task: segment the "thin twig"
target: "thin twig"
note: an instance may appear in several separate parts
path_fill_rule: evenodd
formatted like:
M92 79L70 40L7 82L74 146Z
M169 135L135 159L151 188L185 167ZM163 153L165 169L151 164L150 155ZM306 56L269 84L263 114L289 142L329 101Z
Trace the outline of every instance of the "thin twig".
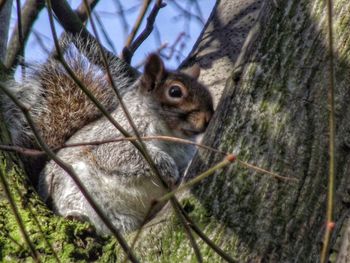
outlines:
M89 50L90 46L94 48L97 41L88 31L83 24L77 14L73 11L69 5L66 0L62 0L58 1L52 1L52 8L55 14L62 26L66 31L70 33L74 36L79 35L79 39L85 42L93 43L89 46L85 46L83 50L81 50L86 56L90 60L94 61L95 64L101 66L103 69L104 65L104 62L98 58L100 57L95 55L94 50ZM120 60L116 55L109 51L104 47L100 44L101 47L104 51L104 55L105 53L109 61ZM132 68L125 67L125 73L129 76L133 76L137 75L136 71ZM74 43L79 50L79 43ZM84 5L85 8L85 2Z
M121 3L120 4L120 0L114 0L113 2L117 10L117 12L112 14L113 18L114 17L117 15L121 22L123 30L123 33L124 37L126 36L128 31L129 31L129 26L128 22L126 18L125 11Z
M183 209L177 199L173 198L171 198L171 204L174 208L174 210L179 218L181 223L184 227L186 234L188 237L190 241L192 248L193 248L198 262L203 262L202 256L200 250L194 237L189 226L189 225L184 216L181 212ZM135 235L131 244L130 248L132 251L135 247L137 242L140 237L143 230L147 222L151 219L153 215L159 208L160 202L154 201L150 206L142 223ZM127 262L127 258L126 258L121 262L125 263Z
M134 146L138 149L145 159L154 173L150 175L160 182L164 189L168 190L169 188L166 181L162 177L158 169L154 162L150 156L145 145L141 139L136 127L131 118L129 113L127 109L123 103L122 99L115 85L109 69L107 58L100 44L97 31L94 24L93 20L90 15L91 26L95 34L97 44L100 49L104 65L107 72L108 77L115 92L119 100L125 114L135 134L138 139L138 143L133 141ZM50 23L52 28L52 32L54 36L55 45L56 47L59 59L66 70L69 74L74 80L78 84L79 80L75 76L75 75L68 66L65 62L61 53L59 47L56 34L53 23L52 15L50 13ZM106 112L103 114L108 117L111 122L117 124L116 128L126 136L130 135ZM124 244L120 243L124 240L118 240L126 253L130 256L129 259L137 260L130 255L133 255L131 250L128 248L126 243ZM91 98L97 107L99 105L98 101L91 95L90 100ZM179 215L180 211L175 205L173 205L175 212ZM89 15L91 14L89 8L85 0L87 10ZM84 92L84 88L87 89L82 84L80 87ZM171 198L171 203L174 204L174 198ZM101 104L99 108L102 111L103 108ZM84 94L88 95L88 91ZM47 0L50 4L50 0ZM188 235L192 235L189 232ZM186 232L187 230L185 225Z
M82 1L78 7L75 11L75 14L80 18L81 22L85 22L88 18L89 17L87 11L86 13L85 3ZM88 0L88 4L90 8L90 10L93 10L97 4L98 4L99 0Z
M107 44L111 49L114 52L112 53L117 53L116 49L111 38L110 39L109 35L106 30L100 17L97 12L94 12L94 17L97 22L105 40Z
M22 80L26 79L25 78L25 68L24 64L25 60L24 55L25 54L24 47L24 42L22 28L22 21L21 6L21 2L20 0L16 0L17 19L17 23L18 37L20 51L18 55L20 56L21 70Z
M163 58L167 60L169 60L172 58L176 51L179 52L176 49L177 45L179 44L181 39L186 36L186 34L185 32L181 32L170 47L168 43L164 43L159 46L155 52L158 54ZM144 65L146 61L146 59L144 59L136 65L135 66L137 69ZM169 53L167 54L164 53L163 50L169 50Z
M157 0L152 9L147 19L146 27L145 28L141 33L129 47L125 47L122 52L122 56L125 61L130 64L132 58L135 52L138 48L151 33L152 32L156 16L161 8L165 7L165 3L162 2L162 0Z
M174 0L170 1L170 5L171 4L181 12L182 12L182 15L186 17L186 18L190 20L191 18L192 17L196 19L202 26L205 24L205 20L203 18L200 14L198 15L195 14L190 12L190 11L183 7L176 1L175 2ZM188 3L192 5L192 2L188 2Z
M21 244L13 237L7 232L6 232L2 229L1 228L0 232L2 236L2 237L6 237L12 242L18 246L20 250L23 250L21 251L25 250L25 249L22 244Z
M43 151L41 151L39 150L26 148L18 146L8 145L0 145L0 150L13 152L17 152L21 154L34 157L37 156L41 156L47 154Z
M33 211L30 204L29 206L28 204L27 208L37 227L46 244L50 249L56 261L56 262L60 263L61 262L57 254L52 245L45 234L38 219L36 214ZM16 190L18 195L20 196L21 200L24 200L23 194L20 190L18 186L18 185L15 184L15 190Z
M212 249L220 256L225 260L230 263L236 263L236 261L219 247L203 233L201 229L196 225L188 215L185 210L181 207L180 207L182 213L189 225L198 236Z
M121 246L125 252L129 251L129 247L123 237L111 222L100 207L90 195L85 187L74 170L71 165L65 163L58 157L54 154L43 140L40 135L29 112L29 109L24 105L4 86L0 83L0 88L19 108L23 113L26 119L28 124L32 131L39 146L46 152L50 159L54 160L70 177L74 182L84 197L107 227L116 238ZM138 262L135 256L130 252L130 260L133 262ZM48 5L48 10L51 10L50 0L46 0ZM53 20L51 11L49 11L50 19L51 24Z
M335 127L335 115L334 94L335 90L334 77L334 67L333 56L334 52L333 47L333 41L332 2L331 0L327 0L328 32L328 41L329 69L329 80L328 93L329 115L329 168L328 183L327 202L326 225L326 230L324 236L323 245L321 253L321 263L327 262L327 257L329 249L330 238L335 225L333 217L334 190L335 172L335 138L336 134Z
M185 190L198 183L218 170L223 168L228 165L232 163L236 160L236 156L232 155L228 155L225 159L216 165L210 168L206 171L187 182L183 184L179 187L170 192L169 192L161 197L162 198L157 199L157 202L161 202L162 203L167 201L171 198L176 194Z
M198 1L193 1L193 3L198 14L198 16L201 22L201 26L204 26L205 24L205 19L199 3Z
M77 23L77 17L82 26L87 21L88 17L87 11L86 10L84 1L82 1L78 7L74 10L70 10L71 12L70 13L66 13L64 17L60 17L61 19L65 19L70 21L72 19L68 19L65 17L73 14L76 20L75 22ZM63 43L66 45L61 47L61 50L65 50L69 46L69 42L62 41L67 37L67 33L63 32L60 37L59 43ZM93 10L96 6L99 1L100 0L88 0L88 3L90 7L90 10ZM54 48L50 53L50 57L52 57L56 56L56 49ZM57 12L57 13L61 14L58 12Z
M144 19L146 12L151 2L151 0L144 0L138 16L136 19L135 23L125 43L125 47L128 48L129 48L137 33L139 29L141 24Z
M5 177L5 171L2 169L0 169L0 180L1 186L8 201L9 201L10 207L15 217L16 222L19 227L22 236L23 236L24 240L28 247L35 262L41 262L39 255L36 250L35 247L31 241L27 232L25 228L24 222L23 222L16 205L14 198L13 198L7 181ZM1 89L3 87L1 86L0 86Z
M176 211L181 223L183 226L185 230L185 232L187 236L194 251L197 261L197 262L201 263L203 262L203 258L201 254L200 250L196 241L195 237L194 237L190 227L184 216L181 212L181 206L179 202L175 199L171 199L171 203L172 202L174 207L178 207Z
M41 235L45 241L46 245L48 246L51 251L54 258L55 258L56 262L61 263L61 261L58 256L50 241L48 239L42 228L40 223L37 217L30 206L28 206L29 213L30 213ZM18 189L18 194L22 195L21 194Z
M248 163L237 159L237 162L243 166L254 170L261 173L270 175L276 178L277 179L284 181L293 181L297 182L300 181L296 178L290 177L285 177L272 172L266 170L254 165Z
M20 43L25 43L29 36L33 25L40 12L44 6L44 2L40 0L27 0L24 4L22 8L21 15L21 33L17 30L19 29L18 21L15 29L12 33L8 46L6 57L4 65L9 69L14 70L20 61L19 60L20 55L22 54L22 50L25 46ZM21 42L19 39L21 34L22 40Z
M129 112L123 101L122 97L119 92L112 77L106 55L100 44L98 33L96 29L94 24L93 19L90 18L92 28L94 32L96 38L96 42L100 50L104 65L108 78L117 97L119 101L123 111L138 141L130 141L142 155L149 165L152 171L151 176L154 180L159 181L165 189L169 189L167 182L163 178L160 173L157 167L149 154L146 146L142 140L135 124L133 121ZM126 137L131 137L129 133L122 127L118 124L119 125L113 125ZM107 111L103 113L111 122L117 124L117 122L111 117ZM95 98L96 102L94 102L97 107L98 102ZM87 10L90 7L86 6Z
M35 30L32 31L32 32L37 42L43 51L47 54L51 53L50 52L48 48L46 46L43 40L43 34L42 34L39 32Z
M158 54L159 55L164 58L163 54L161 54L161 51L167 48L168 48L168 43L164 43L162 44L158 47L154 53ZM147 59L145 58L135 65L133 66L138 69L140 68L146 63Z
M139 138L145 141L156 140L165 141L169 141L179 143L192 145L209 151L218 153L226 156L230 156L230 153L213 148L206 145L183 139L175 137L165 136L145 136ZM115 139L87 142L77 143L63 144L62 146L51 149L53 151L57 151L64 148L76 147L87 146L95 146L103 144L113 143L125 141L135 141L139 139L135 137L120 137ZM0 145L0 150L11 151L17 152L26 155L36 157L47 154L43 151L16 146L8 145ZM290 177L285 177L269 171L259 167L237 159L237 162L243 166L261 173L270 175L280 180L287 181L298 181L298 179Z
M42 149L46 151L49 157L55 161L64 171L66 171L75 183L85 198L95 211L103 222L108 228L118 241L125 253L129 253L129 259L133 262L138 262L137 258L133 254L129 249L129 247L122 235L120 233L110 221L101 208L89 194L87 190L82 183L72 167L70 165L66 164L51 151L43 141L38 132L33 122L29 113L23 105L18 101L16 103L23 112L30 126L34 133L38 143ZM47 6L48 6L49 20L52 33L57 50L58 54L63 61L62 56L59 48L57 36L54 24L51 6L51 0L46 0Z
M177 137L165 136L143 136L145 137L140 137L143 141L156 140L164 141L168 141L185 144L193 145L207 150L225 155L228 155L228 153L211 147L203 144L194 142L189 140L183 139ZM97 145L101 144L108 143L123 141L134 141L138 139L139 138L133 137L122 137L124 138L119 138L108 140L90 142L84 143L70 144L66 144L61 148L68 147L80 146L93 145Z
M152 218L153 214L153 212L156 210L155 206L159 203L153 202L150 206L143 220L143 221L137 231L135 236L134 237L132 242L131 243L130 247L130 251L133 251L140 236L143 230L146 223ZM126 255L126 256L122 262L125 263L127 263L128 257L128 255Z
M164 57L169 60L170 59L171 59L174 54L176 50L176 47L181 40L183 38L187 35L186 34L185 32L180 32L180 33L177 37L174 42L169 48L170 51L168 55L162 54L162 57Z

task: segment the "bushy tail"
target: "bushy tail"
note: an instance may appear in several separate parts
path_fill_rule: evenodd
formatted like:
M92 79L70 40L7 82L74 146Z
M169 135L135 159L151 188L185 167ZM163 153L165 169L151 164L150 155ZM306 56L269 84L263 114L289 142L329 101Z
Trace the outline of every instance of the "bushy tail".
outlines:
M9 81L6 85L16 96L21 102L28 106L31 115L44 141L51 147L56 147L61 145L74 133L88 123L101 117L101 113L68 74L59 61L50 58L44 65L34 65L27 77L21 84L14 81ZM87 89L110 111L116 107L118 102L104 69L91 62L74 47L70 46L66 49L65 60L78 78ZM5 119L7 120L14 144L29 147L37 147L33 133L29 127L23 115L13 102L5 100ZM114 82L122 94L129 86L133 79L126 76L126 65L122 62L118 60L112 60L109 65L114 78ZM79 44L78 49L89 50L91 57L95 55L90 53L95 47L81 41L77 38L74 38L74 42ZM73 41L69 37L64 41ZM93 51L98 54L99 52Z

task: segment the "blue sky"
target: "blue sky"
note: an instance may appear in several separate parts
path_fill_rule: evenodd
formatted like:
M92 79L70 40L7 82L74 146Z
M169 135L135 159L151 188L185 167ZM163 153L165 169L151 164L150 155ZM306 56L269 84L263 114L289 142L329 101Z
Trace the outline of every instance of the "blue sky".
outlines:
M133 59L132 64L137 65L144 60L145 56L151 52L156 50L161 44L168 43L168 45L172 45L182 31L187 35L183 39L184 46L177 46L177 50L181 50L181 55L176 52L177 56L173 56L171 60L165 62L169 68L176 68L179 64L191 50L194 43L203 28L203 24L194 19L189 22L182 14L174 4L166 0L167 6L161 9L156 19L156 25L159 31L161 43L157 40L155 30L136 52ZM99 3L95 9L100 17L102 22L118 53L120 53L124 44L126 36L119 18L116 14L116 6L112 0L109 1L105 0ZM34 29L40 36L49 50L51 50L52 44L51 36L46 9L43 10L35 24ZM25 52L26 62L39 62L45 60L46 53L37 42L36 38L32 35L28 40ZM131 11L127 13L126 18L130 26L129 32L139 12L139 6L143 0L130 0L128 1L121 1L126 9L134 7ZM205 22L215 4L215 0L197 0L200 8ZM194 5L190 5L192 0L177 0L176 2L187 11L199 14ZM70 2L74 9L81 1L74 0ZM13 9L12 27L16 19L15 6ZM143 30L146 21L144 21L139 30ZM58 33L62 31L57 23ZM168 54L169 50L164 49L163 52ZM150 11L153 5L153 1L152 4L148 11ZM102 41L106 47L106 42L103 40ZM103 39L101 34L99 38Z

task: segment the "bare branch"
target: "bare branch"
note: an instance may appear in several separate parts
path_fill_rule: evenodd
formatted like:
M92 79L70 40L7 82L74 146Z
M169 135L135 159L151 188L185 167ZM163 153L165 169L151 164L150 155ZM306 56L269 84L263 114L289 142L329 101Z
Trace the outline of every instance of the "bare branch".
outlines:
M17 152L21 154L34 157L37 156L45 155L46 154L44 151L40 151L40 150L26 148L17 146L9 145L0 145L0 150L12 152Z
M198 16L201 21L203 26L205 25L205 19L202 11L198 1L193 1L193 3L198 14Z
M122 57L126 62L130 64L132 58L136 50L151 33L154 25L155 19L160 9L166 6L167 5L161 1L163 0L157 0L152 9L150 14L147 19L147 23L145 28L141 33L129 47L124 47L123 51L122 52Z
M168 55L166 55L163 53L162 52L162 57L163 57L169 60L170 59L172 58L176 50L177 45L179 44L182 39L183 38L187 35L186 34L185 32L181 32L177 37L174 42L169 48L170 51Z
M156 53L161 56L163 57L163 54L162 56L161 51L167 48L168 47L168 43L164 43L160 45L155 52ZM133 66L138 69L142 67L145 64L146 60L147 59L144 59L141 61L136 65Z
M122 14L123 14L125 19L126 19L125 15L128 14L136 12L139 8L140 4L136 4L130 7L126 8L124 8L121 4L119 8L117 4L118 2L120 5L120 0L113 0L114 4L115 3L117 11L116 12L100 11L99 10L100 14L101 14L109 16L113 16L115 19L115 16L119 16ZM128 22L126 20L124 21Z
M213 148L206 145L188 140L175 137L165 136L146 136L140 138L144 141L156 140L163 141L167 141L184 144L194 145L199 148L218 153L227 156L233 155L230 153ZM64 148L76 147L87 146L95 146L104 144L120 142L127 141L135 141L139 139L136 137L122 137L108 140L95 141L78 143L65 144L61 146L50 150L57 151ZM39 156L45 154L45 152L40 150L24 148L23 147L8 145L0 145L0 150L19 152L19 153L31 156ZM288 180L295 181L298 179L294 178L281 176L277 174L256 166L243 161L237 159L237 163L238 163L247 168L252 169L260 173L271 175L277 179L288 181Z
M90 195L71 166L67 165L54 154L47 146L43 141L40 141L40 136L36 136L38 140L39 145L46 151L50 158L51 158L58 164L70 175L72 179L76 184L78 188L95 211L103 222L109 229L114 235L124 251L129 255L129 259L133 262L138 262L137 258L133 254L124 238L111 222L100 207ZM47 0L49 16L50 25L51 29L58 55L62 64L70 75L78 83L79 81L71 70L65 62L60 51L60 49L54 24L51 6L51 1ZM35 125L30 125L36 135L38 134L35 130ZM87 90L84 85L78 86L83 90ZM89 15L89 7L85 1L86 8ZM95 103L96 99L92 96L95 104L98 105L99 103ZM29 123L30 120L30 115L27 119ZM102 111L103 106L99 108ZM110 117L113 122L114 119Z
M105 28L100 17L97 12L94 12L94 17L96 20L102 33L104 38L106 41L108 45L114 53L117 53L116 49L113 43L113 42L109 36L106 29Z
M204 179L211 175L218 170L222 169L227 166L236 161L236 156L232 154L231 155L227 155L223 160L214 166L210 168L201 174L183 184L177 188L168 193L164 195L156 201L161 203L166 201L175 196L175 194L176 194L185 190L200 182Z
M17 25L14 30L11 36L8 47L5 62L5 66L9 69L14 70L17 65L18 65L19 61L19 57L22 53L24 45L28 38L35 20L44 6L44 2L41 0L27 0L24 5L21 12L21 19L22 17L21 25L22 33L18 31L19 26ZM20 34L22 37L22 42L20 39Z
M119 100L123 110L137 138L137 142L132 142L133 144L142 155L149 165L152 171L151 175L155 180L160 182L163 188L167 191L172 191L167 183L162 177L158 168L155 164L150 155L147 149L138 132L137 128L134 123L127 109L124 104L122 99L115 85L109 69L106 56L100 44L97 31L94 25L94 21L91 19L91 24L96 37L97 43L100 49L102 57L108 77L117 96ZM172 196L171 195L170 200L171 204L177 216L179 217L182 224L195 252L197 258L199 262L202 262L201 254L193 236L185 220L182 215L179 207L180 205L176 197ZM124 246L123 248L127 254L127 258L132 259L132 251L130 248L126 251ZM117 128L125 137L129 134L125 131L123 133L123 129ZM126 244L121 243L122 239L120 242L121 246ZM86 6L87 10L89 10L88 4ZM56 43L56 47L58 47L58 43Z
M215 149L211 147L198 143L192 141L179 138L175 137L165 136L146 136L140 138L144 141L156 140L163 141L168 141L185 144L194 145L200 148L207 150L225 155L228 155L228 153L220 150ZM120 142L129 141L136 141L138 137L121 137L117 138L108 140L94 141L89 142L77 143L63 144L62 146L51 149L53 151L57 151L61 149L66 148L86 146L96 146L104 144ZM10 145L0 145L0 150L17 152L25 155L34 156L38 156L43 155L46 153L43 151L16 146Z
M83 0L74 12L79 18L83 26L85 25L86 21L88 18L89 17ZM69 43L62 40L64 39L68 36L66 32L64 32L60 37L60 43L63 43L67 46L64 46L62 45L61 49L64 50L67 48ZM90 7L90 8L92 11L99 1L100 0L88 0L87 2ZM56 49L54 47L53 51L50 52L50 57L53 57L57 55L56 53ZM70 18L66 18L64 19L68 19Z
M180 5L177 1L171 0L173 1L170 1L171 4L182 13L182 14L179 15L185 17L189 20L192 18L194 18L202 25L206 24L205 23L205 19L204 21L202 14L200 13L198 15L191 12L185 8ZM192 1L187 4L191 5L193 4ZM197 8L197 12L200 12L200 9L198 10ZM195 0L194 2L196 2Z
M13 197L12 197L10 189L5 176L5 171L2 169L0 169L0 181L1 187L6 197L9 202L11 209L15 217L15 219L19 227L21 235L23 236L25 242L28 246L33 258L35 262L40 262L40 258L39 255L36 250L34 245L30 240L28 232L27 232L23 221L20 215L17 207ZM1 85L0 88L2 88Z
M165 189L170 189L167 183L162 177L157 166L156 166L149 153L144 143L140 137L140 135L136 126L130 115L129 111L125 105L119 91L116 86L112 77L107 58L105 53L100 43L98 33L95 26L93 19L92 20L90 16L91 21L91 25L93 30L96 37L97 46L100 50L100 55L102 58L103 65L105 70L106 70L107 76L116 95L119 101L123 111L131 127L137 138L137 141L130 141L142 155L149 165L152 171L151 175L155 180L160 182ZM130 137L130 134L122 127L111 117L109 119L114 126L126 137ZM107 118L110 116L108 112L104 113ZM94 102L97 107L99 105L98 100L97 103ZM87 11L90 8L86 5ZM93 96L91 97L96 100Z
M189 225L196 234L211 248L220 256L228 262L231 263L235 263L236 261L219 247L202 232L202 231L194 222L188 215L184 209L180 206L181 211L182 213Z
M21 65L21 71L23 81L25 77L25 65L24 67L25 57L24 59L25 50L22 28L22 21L21 6L21 2L20 0L16 0L17 21L18 38L20 51L19 56L20 63Z
M138 32L140 26L143 20L147 10L151 2L151 0L144 0L143 3L142 8L141 6L140 12L130 33L125 43L125 47L129 48L133 41L137 32Z
M180 42L186 35L186 33L185 32L181 32L175 40L173 44L170 47L168 43L164 43L159 46L155 52L156 53L160 55L163 58L167 60L170 60L177 51L178 55L182 55L176 48L177 46ZM139 68L143 65L145 64L146 59L144 59L136 65L135 64L135 68ZM169 50L169 53L167 54L162 51Z
M80 38L89 42L94 43L98 46L96 39L89 33L79 18L71 8L69 4L64 0L59 1L52 1L52 10L54 11L56 16L61 24L65 30L73 35L79 35ZM96 56L92 55L99 51L93 50L88 50L89 47L84 47L86 48L81 50L87 57L87 58L92 60L98 65L104 68L104 62L99 53ZM119 60L119 58L102 46L101 46L106 56L108 61L115 60ZM128 75L133 76L137 75L137 72L133 68L129 67L125 67ZM73 43L80 51L80 43ZM69 19L66 18L69 17Z
M0 68L1 70L5 69L4 63L4 59L6 55L7 49L8 36L9 32L9 27L11 16L11 14L12 0L0 0L0 37L1 35L0 42Z
M50 50L46 47L43 39L43 35L39 32L34 29L32 32L37 42L43 51L47 54L51 53L50 52Z
M124 37L126 36L128 31L129 31L129 25L126 18L125 13L125 11L121 3L120 4L120 0L114 0L113 2L115 5L117 10L117 14L113 14L113 16L118 15L119 20L120 19L124 33Z
M85 7L85 4L82 2L79 6L75 11L75 12L83 23L84 22L88 19L88 14ZM93 10L99 1L100 0L88 0L88 6L89 4L91 10Z
M193 249L198 263L202 263L203 262L203 258L201 252L195 239L192 232L190 227L187 222L186 219L181 212L181 204L175 199L173 199L172 202L177 208L176 209L180 211L177 214L182 224L183 225L188 238Z

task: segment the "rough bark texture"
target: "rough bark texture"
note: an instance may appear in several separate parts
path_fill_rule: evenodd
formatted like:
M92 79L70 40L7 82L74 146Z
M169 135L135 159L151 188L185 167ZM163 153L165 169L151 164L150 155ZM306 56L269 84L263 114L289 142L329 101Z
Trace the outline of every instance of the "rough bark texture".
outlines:
M22 37L23 44L21 43L18 28L18 21L15 28L12 33L9 43L9 47L11 47L7 52L4 65L5 64L7 68L9 68L17 66L20 58L24 54L21 52L24 52L22 47L26 42L30 34L29 34L32 27L41 10L44 8L44 1L38 0L27 0L21 10L21 26L22 34L21 39Z
M264 1L258 22L250 33L243 49L230 59L216 51L218 60L213 57L213 76L220 80L228 79L213 122L204 139L205 143L225 151L237 153L239 158L281 175L299 179L298 183L280 181L268 175L258 174L241 166L234 165L206 180L181 199L186 211L211 239L240 262L318 262L324 228L328 165L328 120L327 87L329 72L327 61L326 7L323 0L275 1ZM336 150L336 184L335 213L336 227L332 239L331 261L346 262L348 255L349 218L350 126L350 1L338 0L334 2L335 55L337 145ZM53 259L52 253L44 242L32 215L28 211L28 204L33 209L50 240L63 262L98 259L102 262L114 261L120 252L112 239L96 237L86 224L80 224L53 217L27 186L20 172L1 151L1 170L6 171L13 186L18 186L25 197L15 197L33 241L44 259ZM144 231L136 249L138 256L144 262L195 262L195 256L178 219L165 211L163 216L150 223ZM16 260L30 258L29 252L15 243L23 244L7 202L2 202L0 222L2 233L0 237L0 255L2 259ZM201 150L193 162L187 177L191 177L216 163L222 156ZM198 239L205 262L222 262L216 254ZM218 29L214 29L212 35L216 50L221 51L231 45L226 42L220 42L214 36ZM217 3L217 12L224 5L234 1L222 0ZM197 53L198 60L206 55ZM221 15L213 13L212 20ZM261 4L256 1L239 2ZM207 52L204 44L201 52ZM230 61L225 65L219 61Z
M214 96L214 104L217 105L223 91L227 79L234 66L244 44L247 39L248 33L255 24L259 13L262 1L260 0L218 0L215 6L202 33L187 59L180 65L184 67L197 63L201 68L200 81L207 85Z
M195 195L214 217L227 227L226 232L221 238L227 238L231 235L231 241L236 240L235 250L241 261L256 259L262 259L268 262L315 262L318 258L324 228L327 179L328 169L328 120L327 91L329 72L327 59L326 8L324 1L280 1L276 7L272 1L265 5L258 26L255 31L256 37L241 62L243 66L241 72L235 72L228 83L219 106L215 122L208 132L207 143L228 151L237 153L239 158L282 175L298 178L298 183L280 182L266 175L255 174L242 167L233 167L208 180L194 191ZM349 26L349 11L350 5L348 1L335 1L334 23L337 55L335 72L336 78L337 166L335 210L336 221L339 228L347 215L349 207L343 202L349 178L349 146L347 140L349 133ZM192 171L204 170L209 164L218 160L219 156L211 154L203 154L193 162Z
M205 143L225 151L237 153L239 158L284 176L298 178L298 183L279 181L268 175L259 174L240 166L233 166L205 181L192 191L192 196L187 196L183 201L190 214L209 236L240 262L318 262L324 229L328 167L328 117L327 90L329 75L327 48L326 7L324 1L310 1L266 1L258 23L251 33L249 42L236 63L238 67L232 71L217 110L215 119L204 138ZM348 224L342 225L349 216L349 202L348 191L350 166L349 129L350 118L349 97L350 70L349 61L350 50L349 31L350 19L349 15L350 5L349 1L334 1L334 22L336 49L336 112L337 134L336 161L335 231L332 237L331 259L345 262L347 255ZM168 228L154 226L144 236L146 241L139 246L148 252L152 246L154 255L159 252L175 261L188 261L196 259L188 244L178 232L180 226L170 222ZM188 176L192 176L208 168L223 157L216 154L201 151L194 160ZM205 246L201 246L206 261L212 262L220 259ZM161 253L156 247L162 247Z
M109 237L103 237L97 236L90 225L74 221L69 221L54 215L39 198L27 177L24 173L18 156L4 151L0 151L0 175L5 178L10 190L12 198L17 208L19 215L23 222L25 230L37 252L39 260L43 262L58 262L57 257L62 262L89 262L97 260L104 262L115 262L117 257L115 251L116 241ZM33 258L23 237L8 200L9 198L6 193L2 182L0 185L0 262L33 262ZM0 48L0 83L8 76L7 68L4 67L3 62L5 51L9 54L6 48L9 16L0 16L0 35L2 38ZM11 140L0 112L0 144L10 144ZM11 10L11 5L12 1L7 1L2 11L6 9ZM0 92L0 103L5 95Z
M12 1L8 0L5 4L4 3L0 11L0 37L1 35L0 42L0 58L1 62L4 58L5 56L6 47L8 38L8 30L11 14Z

